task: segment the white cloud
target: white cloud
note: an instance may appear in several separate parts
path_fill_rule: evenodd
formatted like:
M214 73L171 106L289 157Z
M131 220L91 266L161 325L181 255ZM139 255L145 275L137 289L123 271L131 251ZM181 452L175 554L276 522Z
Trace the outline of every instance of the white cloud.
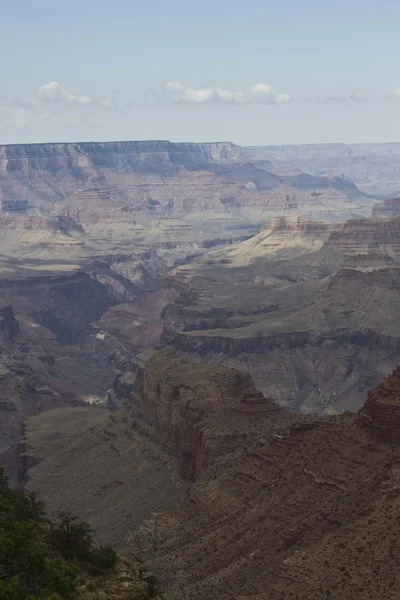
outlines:
M394 93L394 98L395 96L396 100L400 101L400 86L397 86Z
M166 89L170 100L176 103L191 103L195 104L214 103L236 103L242 101L243 94L239 92L234 92L221 88L207 87L209 88L187 88L178 82L167 82Z
M271 87L264 83L259 83L249 87L245 92L228 90L228 89L212 87L202 88L192 88L186 87L181 83L172 81L167 83L165 92L157 96L156 101L160 103L189 104L283 104L291 101L291 96L287 94L278 94L273 91Z
M59 82L50 82L43 85L38 89L39 98L43 101L52 104L68 104L78 106L85 106L94 104L95 102L88 96L81 94L79 89L66 90Z
M82 94L80 89L75 87L68 89L58 82L49 82L49 83L42 85L37 91L39 97L42 102L55 105L67 105L84 107L89 106L100 107L108 109L114 109L123 108L123 106L117 99L115 95L104 98L96 98Z
M291 101L291 96L287 94L280 93L276 94L270 86L264 83L257 83L257 84L250 86L249 90L254 102L258 103L267 104L280 104L287 103Z

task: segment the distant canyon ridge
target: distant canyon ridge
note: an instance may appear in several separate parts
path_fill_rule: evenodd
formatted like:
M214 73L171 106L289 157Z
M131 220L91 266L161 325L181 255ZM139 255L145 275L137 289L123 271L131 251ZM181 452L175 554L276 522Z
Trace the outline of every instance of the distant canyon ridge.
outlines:
M398 239L400 204L394 191L400 189L395 168L397 145L350 146L346 145L244 148L229 142L198 144L161 141L39 144L0 146L0 315L4 331L0 336L0 429L4 434L0 462L13 472L26 417L56 406L112 401L120 402L138 366L144 366L154 350L168 344L192 360L234 366L251 373L257 386L269 397L290 409L321 413L360 407L366 392L396 365L400 356L397 334Z

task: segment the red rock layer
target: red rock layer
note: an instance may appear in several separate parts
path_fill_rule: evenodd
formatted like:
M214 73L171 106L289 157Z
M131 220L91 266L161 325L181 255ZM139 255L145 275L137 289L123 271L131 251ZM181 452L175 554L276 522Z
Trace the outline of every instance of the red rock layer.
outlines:
M387 442L395 444L400 443L400 367L397 367L390 376L384 379L378 387L369 393L364 407L360 412L360 421L369 428L374 438Z

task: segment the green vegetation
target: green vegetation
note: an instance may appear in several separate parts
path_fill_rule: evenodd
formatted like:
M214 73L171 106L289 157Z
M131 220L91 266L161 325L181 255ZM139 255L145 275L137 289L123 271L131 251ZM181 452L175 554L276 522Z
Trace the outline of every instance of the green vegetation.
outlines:
M87 571L92 575L102 574L116 565L116 554L112 548L105 546L98 546L93 543L89 526L67 513L61 515L57 523L51 523L46 520L44 506L33 493L28 493L11 490L4 472L0 468L0 600L56 600L73 598L75 590L75 582L78 574Z

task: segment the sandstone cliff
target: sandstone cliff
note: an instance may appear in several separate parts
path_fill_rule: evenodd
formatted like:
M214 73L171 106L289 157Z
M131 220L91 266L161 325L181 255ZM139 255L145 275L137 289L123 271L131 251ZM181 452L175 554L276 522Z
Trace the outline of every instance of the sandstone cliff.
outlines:
M259 234L243 242L214 250L188 264L171 270L160 284L165 288L148 295L125 309L112 309L101 319L105 330L129 338L129 346L148 350L169 342L187 358L239 368L249 372L260 389L283 406L318 413L360 408L368 390L379 382L400 361L398 320L399 252L399 218L351 220L344 224L311 221L302 217L285 217L269 219ZM152 306L151 319L146 306ZM119 331L117 324L117 311L120 315Z
M125 142L93 142L45 144L11 145L0 147L0 171L36 170L40 169L54 171L64 168L81 170L99 166L108 166L122 170L134 167L134 169L175 171L177 165L186 165L192 168L198 168L211 163L219 164L230 163L237 163L240 159L240 148L229 142L220 142L199 144L189 143L173 143L166 141L129 141Z
M167 348L161 353L155 355L149 362L144 372L138 377L133 396L133 427L139 427L146 435L155 436L159 443L177 457L182 475L189 480L194 480L219 457L223 455L227 447L231 450L243 443L242 431L238 429L238 421L245 415L249 417L272 410L261 394L255 389L249 376L227 368L209 365L203 367L175 359L173 348ZM235 413L241 416L235 420Z
M369 392L367 400L363 408L360 413L360 422L369 428L374 438L393 444L398 444L400 441L400 367L397 367L389 377L385 378L375 390Z
M377 203L373 205L372 212L372 217L380 217L385 218L396 217L400 215L400 198L393 198L389 199Z
M90 522L103 540L111 540L141 553L175 598L206 600L214 596L225 600L250 596L262 600L279 600L283 597L322 600L330 596L348 600L363 600L370 597L394 600L399 595L400 583L396 575L397 539L395 526L400 514L399 492L398 439L390 434L376 435L376 426L382 431L383 415L370 407L372 402L398 406L398 371L375 390L360 415L347 413L339 417L317 418L285 413L255 391L248 377L230 369L186 363L167 350L152 359L141 376L129 405L109 417L98 412L75 414L58 410L30 419L27 441L28 454L34 465L29 471L29 486L45 495L52 512L70 506ZM387 432L394 431L399 423L389 420L384 425ZM57 424L57 438L51 433Z

